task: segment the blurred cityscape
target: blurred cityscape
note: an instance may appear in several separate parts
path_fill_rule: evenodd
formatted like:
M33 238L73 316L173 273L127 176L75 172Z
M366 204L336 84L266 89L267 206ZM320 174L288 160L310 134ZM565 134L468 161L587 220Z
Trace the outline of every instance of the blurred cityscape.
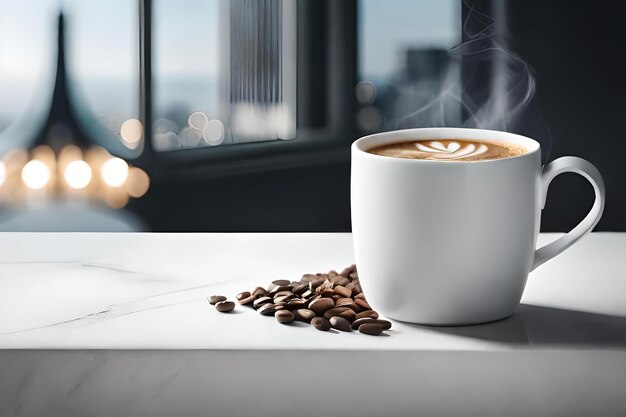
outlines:
M393 2L394 8L375 0L359 0L359 82L355 91L360 107L356 117L357 127L364 133L403 128L459 124L461 115L458 101L451 99L460 90L460 69L447 52L461 42L461 3L451 0L436 1L426 0L398 0ZM443 106L443 109L433 109L433 103Z
M460 5L455 0L396 0L392 9L377 0L359 0L359 83L355 90L360 106L356 119L357 125L364 133L394 128L438 124L429 113L416 111L427 105L441 90L444 81L450 89L459 81L459 75L451 65L446 50L460 42ZM220 44L220 30L224 30L224 7L244 7L228 0L190 0L182 7L174 2L156 0L154 4L155 20L154 57L154 145L157 151L235 142L227 133L231 115L223 109L220 74L224 74L224 45ZM121 0L84 2L69 0L63 3L68 23L68 69L71 81L70 90L79 106L79 114L89 113L127 146L120 134L123 123L139 117L138 26L137 11L134 4ZM11 124L26 123L38 116L33 109L49 102L53 77L53 40L59 5L58 0L40 0L34 8L29 2L0 1L0 136ZM281 107L260 111L244 107L241 112L245 125L252 121L280 119ZM454 121L459 109L451 108L446 111L449 123ZM108 30L112 21L116 27L115 34ZM264 138L243 136L243 141ZM278 137L277 133L269 132L269 140Z

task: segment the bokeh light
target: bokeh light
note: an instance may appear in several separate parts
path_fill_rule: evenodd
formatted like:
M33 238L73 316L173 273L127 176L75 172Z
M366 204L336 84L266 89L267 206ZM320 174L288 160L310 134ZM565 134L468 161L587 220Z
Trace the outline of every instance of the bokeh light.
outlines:
M355 95L359 103L364 104L369 104L373 103L375 99L377 94L377 90L375 85L371 82L367 81L362 81L357 84L355 91Z
M129 168L127 163L123 160L117 157L113 157L108 160L102 165L101 172L102 178L104 182L108 185L112 187L119 187L123 185L126 180L128 176Z
M76 189L82 189L86 187L90 182L92 178L92 172L91 168L85 161L81 160L74 160L67 165L64 172L64 177L67 183L71 188Z
M188 125L192 128L199 130L201 133L205 128L209 121L207 115L202 112L193 112L188 118Z
M207 144L211 146L215 146L220 144L224 141L225 131L223 123L220 120L214 119L208 122L203 132L203 137Z
M168 131L163 133L156 133L154 136L154 141L153 145L156 150L163 151L177 149L181 147L180 139L176 133L172 131Z
M192 147L197 147L200 142L202 138L202 133L195 129L186 127L181 130L178 137L183 147L187 148Z
M0 206L23 204L33 198L39 202L78 199L82 201L91 200L106 204L115 209L124 207L131 198L139 198L146 194L150 185L149 175L140 168L131 166L123 159L112 156L104 147L94 146L84 149L73 144L66 144L56 152L49 145L40 145L28 151L17 148L8 151L0 160ZM29 190L42 190L35 193Z
M3 161L5 165L8 174L15 171L19 171L29 160L28 153L26 150L20 148L16 148L8 151L4 156Z
M50 171L47 165L43 162L39 160L31 160L23 166L21 174L22 179L26 186L34 190L40 189L47 185L50 179L51 175Z
M149 177L146 172L141 169L137 167L133 167L129 169L128 179L126 185L126 189L129 195L134 198L140 198L148 191L150 183Z
M123 143L127 148L132 149L136 149L140 146L143 135L143 125L141 121L137 119L128 119L122 123L120 130L120 135Z

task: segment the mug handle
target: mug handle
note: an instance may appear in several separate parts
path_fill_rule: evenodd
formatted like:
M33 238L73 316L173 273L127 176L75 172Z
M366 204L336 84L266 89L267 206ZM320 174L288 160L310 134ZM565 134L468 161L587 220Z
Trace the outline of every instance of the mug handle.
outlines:
M532 270L559 254L569 247L592 230L599 221L603 212L605 203L605 187L603 179L597 168L589 162L581 158L568 156L559 158L550 163L543 168L541 178L542 194L541 198L542 210L545 206L546 198L549 185L554 178L561 173L570 172L576 173L583 176L592 184L595 194L595 200L591 209L585 218L575 227L568 233L555 241L544 246L536 250Z

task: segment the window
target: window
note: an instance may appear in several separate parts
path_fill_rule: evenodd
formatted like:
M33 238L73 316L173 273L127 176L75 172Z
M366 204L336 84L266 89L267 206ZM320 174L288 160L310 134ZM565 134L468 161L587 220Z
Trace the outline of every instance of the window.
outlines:
M449 49L459 44L462 38L461 11L462 3L457 0L395 0L388 2L373 0L360 0L358 4L359 10L358 30L359 50L358 72L359 78L355 93L360 106L356 117L357 127L363 132L369 132L421 126L456 125L460 121L461 111L458 101L450 100L436 100L445 94L460 95L461 72L459 63L453 61L448 53Z
M290 164L315 163L323 152L325 160L347 159L346 146L360 133L399 127L418 122L404 118L408 111L428 101L437 87L442 66L447 64L445 50L460 42L460 4L457 0L394 0L391 8L375 0L342 1L324 0L151 0L151 33L151 148L158 152L147 156L152 170L214 169L206 161L221 161L234 171L254 165L277 167L282 159ZM67 65L73 109L87 138L122 156L132 158L141 155L143 140L140 118L140 33L138 4L124 0L67 1L62 5L66 17ZM37 58L49 66L54 62L53 45L49 45ZM53 32L56 20L44 15L49 29ZM0 128L10 119L0 108ZM50 14L60 11L57 3L50 0ZM27 9L2 0L7 7ZM449 76L455 86L458 73ZM162 152L183 149L191 152Z
M190 0L183 2L156 0L153 6L153 48L154 124L153 146L158 151L213 146L278 139L291 139L295 137L296 105L296 2L291 0Z

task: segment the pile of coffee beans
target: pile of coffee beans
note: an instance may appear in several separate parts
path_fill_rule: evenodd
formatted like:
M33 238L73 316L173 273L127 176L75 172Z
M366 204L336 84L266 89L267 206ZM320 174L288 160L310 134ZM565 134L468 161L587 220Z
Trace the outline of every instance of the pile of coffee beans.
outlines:
M309 323L319 331L328 331L332 328L344 332L350 332L357 329L360 333L371 335L380 335L383 331L391 329L391 322L378 319L378 313L371 308L364 295L360 286L355 264L339 272L332 270L327 273L305 274L299 281L279 280L273 281L267 288L257 287L252 291L245 291L238 294L236 298L241 305L250 306L264 316L274 316L279 323L286 324L295 320ZM216 308L220 311L232 311L219 309L220 303L233 303L216 297Z

